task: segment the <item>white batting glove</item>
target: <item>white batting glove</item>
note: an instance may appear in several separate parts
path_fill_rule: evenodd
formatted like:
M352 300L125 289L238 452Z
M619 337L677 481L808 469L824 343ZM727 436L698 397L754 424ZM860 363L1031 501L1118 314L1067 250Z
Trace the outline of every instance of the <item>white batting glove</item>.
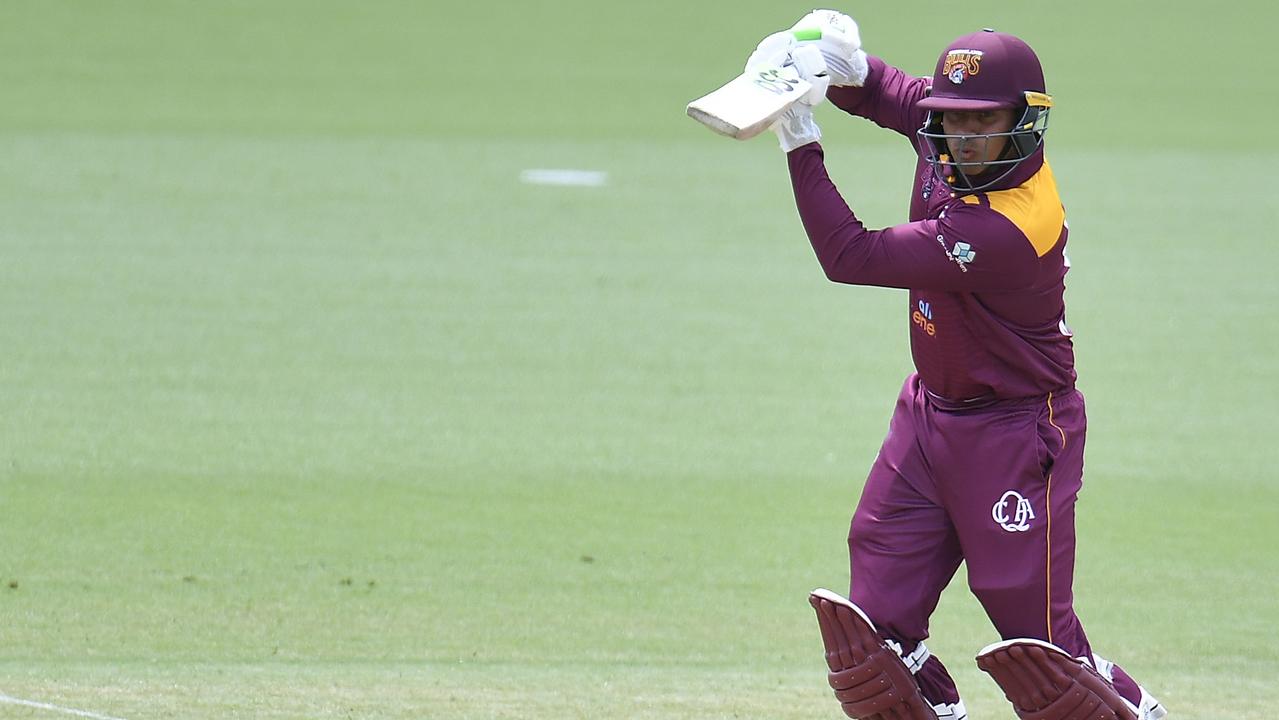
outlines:
M748 73L762 66L782 67L790 64L790 52L799 45L792 31L781 31L769 35L762 39L746 61L743 71Z
M812 84L812 89L806 94L805 101L811 106L815 106L823 100L830 82L824 61L814 46L805 46L799 43L791 31L781 31L765 37L749 57L744 67L743 73L753 75L759 71L771 68L778 68L806 80ZM802 60L797 59L797 54L803 56Z
M821 139L821 131L814 119L811 106L800 103L796 103L783 114L771 127L778 137L780 146L783 151L788 153L795 149Z
M815 45L823 55L832 85L839 86L860 86L864 84L869 69L865 52L861 50L861 40L858 25L850 16L833 10L819 9L811 12L799 20L789 31L800 45Z
M800 78L812 84L811 90L793 104L774 124L771 129L777 134L782 151L788 152L820 139L821 132L813 117L813 107L825 99L825 93L830 81L822 54L814 45L797 47L790 52L790 69L797 73Z

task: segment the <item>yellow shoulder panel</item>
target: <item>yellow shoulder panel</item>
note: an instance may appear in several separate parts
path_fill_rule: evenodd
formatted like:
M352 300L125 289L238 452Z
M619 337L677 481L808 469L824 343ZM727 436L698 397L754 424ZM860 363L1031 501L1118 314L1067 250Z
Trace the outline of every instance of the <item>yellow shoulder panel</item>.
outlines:
M1053 174L1046 159L1040 170L1024 184L1015 188L990 192L987 196L991 208L1005 217L1018 227L1035 249L1037 255L1042 257L1054 247L1060 237L1065 219L1065 213L1061 203ZM963 201L970 204L979 203L976 196L963 196Z

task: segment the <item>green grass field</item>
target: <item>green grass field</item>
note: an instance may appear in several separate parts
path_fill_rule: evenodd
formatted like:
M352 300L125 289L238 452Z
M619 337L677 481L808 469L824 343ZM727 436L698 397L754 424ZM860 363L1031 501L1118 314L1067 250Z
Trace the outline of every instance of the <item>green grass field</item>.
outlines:
M814 586L846 587L846 526L909 362L901 292L827 284L796 219L783 158L770 136L742 144L715 137L682 115L685 102L729 78L758 39L811 9L802 3L548 3L5 0L0 14L0 717L57 718L74 709L109 718L530 718L837 718L806 593ZM1021 34L1040 52L1057 105L1048 144L1072 226L1068 301L1091 428L1087 484L1081 502L1077 604L1097 651L1121 662L1170 706L1172 720L1263 720L1279 705L1279 444L1274 440L1279 400L1279 248L1269 123L1279 109L1267 44L1279 10L1262 1L1151 10L1116 3L974 2L941 10L931 3L850 5L870 51L921 74L951 38L986 25ZM819 108L833 174L853 206L876 227L904 220L912 166L910 147L892 134ZM995 635L959 576L935 616L930 647L952 667L974 720L1014 717L996 687L970 660ZM519 181L534 167L606 171L604 187L545 187Z

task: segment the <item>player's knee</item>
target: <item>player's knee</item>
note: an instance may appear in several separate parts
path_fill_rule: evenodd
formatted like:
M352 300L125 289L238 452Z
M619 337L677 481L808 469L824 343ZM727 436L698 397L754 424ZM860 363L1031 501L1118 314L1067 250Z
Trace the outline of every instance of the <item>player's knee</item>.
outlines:
M911 650L925 634L923 630L927 624L928 612L912 598L908 598L887 588L878 587L867 583L859 583L855 577L850 598L862 609L886 638L892 639L904 645L907 651Z
M969 577L969 587L1001 633L1006 636L1042 637L1045 628L1041 628L1044 613L1031 610L1036 607L1042 607L1046 597L1046 588L1042 582L1025 580L1013 576L980 578ZM1021 627L1022 623L1014 621L1020 618L1034 618L1029 627ZM1004 627L1010 623L1018 627Z
M909 645L922 637L931 609L925 606L925 597L913 590L910 584L887 579L874 571L874 558L882 556L887 545L875 520L854 516L848 540L850 556L854 557L850 599L866 612L875 625L889 636Z
M905 646L908 651L916 645L922 634L916 629L926 622L926 614L915 604L903 602L887 593L877 592L876 588L853 587L852 600L863 608L869 617L887 638L895 640Z
M972 593L980 600L1002 601L1023 594L1029 589L1026 583L1010 578L996 577L981 579L970 577L969 586Z
M886 536L882 524L869 514L858 512L852 518L849 531L848 542L851 557L871 557L883 552L885 548L892 546L892 539Z
M972 593L980 600L988 600L1005 602L1010 601L1026 602L1031 601L1042 602L1046 591L1044 578L1012 573L991 573L984 575L975 575L970 572L968 584Z

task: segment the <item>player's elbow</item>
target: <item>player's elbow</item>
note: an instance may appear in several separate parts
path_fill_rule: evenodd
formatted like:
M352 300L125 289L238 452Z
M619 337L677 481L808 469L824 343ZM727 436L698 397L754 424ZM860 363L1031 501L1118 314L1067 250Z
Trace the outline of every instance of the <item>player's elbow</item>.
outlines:
M841 284L859 284L859 281L855 274L843 269L839 269L828 266L824 266L823 271L826 278L829 282Z
M834 264L830 262L824 261L819 257L819 264L827 280L833 282L840 282L836 268Z
M832 282L843 283L856 283L857 270L862 266L857 260L850 244L846 243L820 243L814 242L814 246L818 261L827 279Z

